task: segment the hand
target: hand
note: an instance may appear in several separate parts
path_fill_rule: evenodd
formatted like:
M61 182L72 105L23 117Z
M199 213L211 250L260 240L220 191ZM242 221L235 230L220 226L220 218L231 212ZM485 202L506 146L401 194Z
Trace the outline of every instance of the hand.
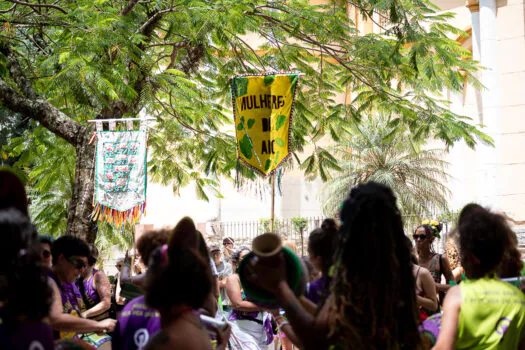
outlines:
M248 263L248 278L251 282L264 289L276 295L277 293L281 282L286 282L286 266L283 253L281 252L275 259L270 266L259 258L255 256Z
M98 322L99 327L101 328L99 332L96 333L100 335L102 335L100 334L111 333L115 329L116 323L117 321L113 319L108 319L110 318L103 320Z
M82 317L80 318L87 318L86 313L87 312L82 312L80 316Z
M217 335L217 350L226 349L231 333L231 328L229 324L228 323L227 327L221 330L216 327L213 327Z

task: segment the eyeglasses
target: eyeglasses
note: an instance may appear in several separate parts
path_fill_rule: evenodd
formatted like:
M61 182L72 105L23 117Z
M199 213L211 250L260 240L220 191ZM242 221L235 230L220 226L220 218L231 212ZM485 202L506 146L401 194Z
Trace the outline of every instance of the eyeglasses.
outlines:
M51 252L48 250L43 250L41 254L43 258L47 258L46 259L50 257L51 256Z
M424 234L416 234L414 235L413 236L414 240L422 240L426 239L427 236Z
M67 261L71 264L77 269L80 270L86 268L86 264L83 260L72 258L67 258Z

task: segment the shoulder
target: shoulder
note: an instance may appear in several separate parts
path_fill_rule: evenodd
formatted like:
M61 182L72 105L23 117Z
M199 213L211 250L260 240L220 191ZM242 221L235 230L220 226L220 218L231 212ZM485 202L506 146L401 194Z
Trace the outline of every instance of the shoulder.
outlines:
M423 267L419 267L419 276L421 276L423 278L432 278L432 276L430 272L427 268Z
M94 274L94 278L96 281L100 281L107 280L107 278L106 274L102 271L98 270L100 271L98 271Z
M461 306L462 300L462 295L461 286L463 285L457 285L459 286L455 286L448 290L446 297L444 301L444 307L453 308L458 308Z
M440 258L442 262L443 265L446 266L450 266L449 260L447 256L442 254L440 254Z

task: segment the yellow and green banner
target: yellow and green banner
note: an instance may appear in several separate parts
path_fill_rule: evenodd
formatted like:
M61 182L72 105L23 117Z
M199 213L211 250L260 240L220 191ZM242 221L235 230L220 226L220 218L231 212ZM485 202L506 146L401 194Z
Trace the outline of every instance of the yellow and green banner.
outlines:
M290 155L290 137L295 94L299 77L299 73L268 73L257 75L243 75L232 78L231 82L238 157L241 162L266 176L273 173Z

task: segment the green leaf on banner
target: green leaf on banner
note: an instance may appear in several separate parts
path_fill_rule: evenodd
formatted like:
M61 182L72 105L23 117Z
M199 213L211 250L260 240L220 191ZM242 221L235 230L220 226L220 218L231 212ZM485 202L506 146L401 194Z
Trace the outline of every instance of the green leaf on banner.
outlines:
M283 115L279 115L277 118L276 123L276 131L278 131L284 124L287 118Z
M248 84L248 79L244 77L238 77L236 78L235 79L235 83L236 87L237 97L239 97L243 96L247 94Z
M245 134L243 138L239 144L239 147L241 152L247 159L251 159L252 157L252 147L249 139L247 135Z
M267 160L265 164L265 171L268 171L270 169L271 163L270 159L267 159Z
M273 83L275 79L275 75L267 75L265 76L264 77L264 85L267 86Z
M237 126L237 130L239 131L243 130L243 124L241 121Z
M276 142L278 146L283 147L284 147L284 141L280 138L276 138L275 141Z
M251 129L255 123L255 119L249 119L247 123L248 125L248 129Z
M280 152L278 151L277 150L274 161L274 165L277 166L279 163L280 156Z

